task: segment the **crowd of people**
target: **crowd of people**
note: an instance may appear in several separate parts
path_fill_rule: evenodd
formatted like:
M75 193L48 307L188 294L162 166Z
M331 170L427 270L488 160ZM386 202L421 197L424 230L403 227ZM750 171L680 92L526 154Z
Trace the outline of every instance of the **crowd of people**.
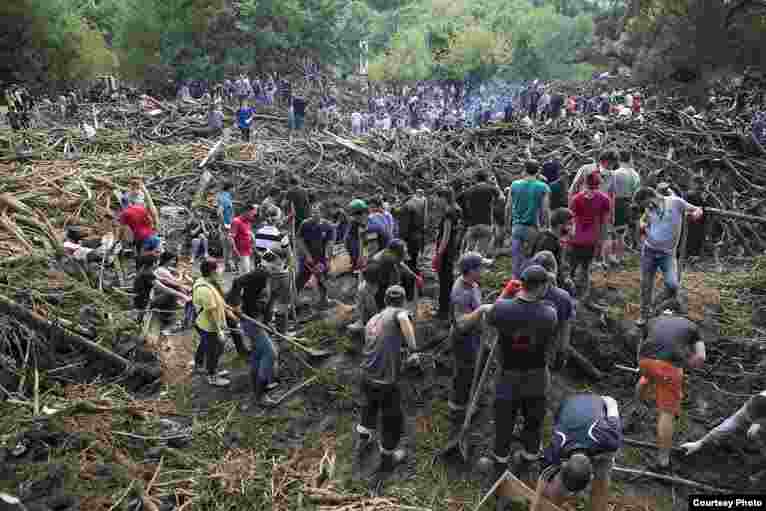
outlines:
M326 285L334 246L342 244L359 279L355 324L348 327L360 337L362 390L367 402L356 430L355 458L364 457L376 439L380 445L379 475L389 473L407 454L399 445L402 434L402 363L419 363L418 346L410 308L424 282L419 264L434 215L438 229L431 266L440 283L435 320L449 324L454 371L448 406L453 435L457 434L469 410L471 384L476 367L487 362L480 356L489 331L496 331L499 371L495 386L495 437L492 460L496 475L540 462L543 466L537 491L556 502L590 484L594 511L606 511L611 467L623 436L619 405L613 397L578 393L562 401L547 449L542 427L550 397L551 374L567 365L573 321L580 307L601 308L592 298L591 278L594 260L611 269L620 264L627 243L640 252L641 312L637 325L643 333L637 361L636 398L658 409L656 472L670 472L674 424L682 409L684 369L701 367L706 360L704 337L679 298L679 245L685 235L688 250L701 250L708 235L703 195L694 179L684 199L668 187L646 187L646 175L633 168L631 153L606 150L595 163L577 169L572 180L556 158L546 162L526 161L522 176L504 188L491 173L480 171L469 186L441 188L430 198L420 189L397 196L380 191L337 207L314 196L293 176L285 190L268 194L264 201L235 211L235 186L225 182L217 194L219 231L207 235L191 227L187 242L198 276L191 286L181 280L175 268L178 254L164 249L150 208L145 205L141 182L136 180L122 198L120 242L131 242L136 256L135 306L144 321L154 312L170 336L174 311L183 308L200 341L191 366L214 387L230 384L218 364L228 334L240 354L249 358L253 397L248 407L267 406L279 376L279 336L287 333L297 297L311 287L318 289L319 301L311 306L323 310L331 305ZM766 394L752 397L736 414L699 441L682 444L689 454L722 437L743 430L754 443L766 441ZM493 263L498 248L509 245L512 253L512 271L496 302L483 303L482 275ZM111 238L95 249L81 249L74 234L66 248L92 262L108 256ZM518 415L523 415L522 450L512 453L512 432ZM664 274L665 292L660 300L652 300L657 269ZM226 289L223 272L232 273L232 284Z

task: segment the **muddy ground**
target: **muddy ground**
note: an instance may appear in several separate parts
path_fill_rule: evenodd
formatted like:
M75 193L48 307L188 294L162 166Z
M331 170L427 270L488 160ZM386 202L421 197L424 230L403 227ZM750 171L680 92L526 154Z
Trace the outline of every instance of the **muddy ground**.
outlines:
M187 367L196 344L190 333L150 339L148 343L162 360L165 371L160 389L152 395L132 396L117 384L105 384L89 378L84 386L66 385L48 389L41 400L53 407L84 401L111 408L108 412L79 411L33 420L26 406L10 405L3 421L0 490L20 496L30 510L195 509L314 509L321 503L324 509L395 509L394 504L420 509L472 510L490 483L476 470L475 461L490 450L493 437L492 386L487 387L470 435L472 463L433 461L433 454L448 441L447 400L451 374L449 352L436 349L420 367L407 370L404 376L406 422L404 444L411 456L385 484L381 497L369 497L368 481L351 472L352 430L363 402L357 386L360 341L344 328L352 320L349 310L357 280L350 274L332 279L330 295L338 305L318 318L311 307L312 293L304 295L301 317L314 319L294 326L313 347L330 348L335 354L313 360L282 343L282 385L271 394L276 398L295 384L315 376L316 382L273 409L241 409L250 394L246 363L233 352L227 352L221 365L231 372L231 388L213 389ZM730 337L720 331L722 315L720 275L703 266L691 268L685 277L692 316L703 324L710 357L705 369L687 374L683 412L678 421L676 444L699 437L742 404L747 395L766 388L764 344ZM550 434L551 413L563 396L582 390L612 395L619 401L624 418L631 417L634 374L616 369L615 364L635 366L639 333L632 321L639 293L634 260L608 280L598 271L594 277L597 300L609 306L605 313L578 306L572 344L606 375L599 381L591 380L572 365L555 377L545 436ZM751 480L751 476L766 468L766 459L747 450L741 438L728 445L703 451L688 458L675 457L675 475L727 490L754 493L764 492L766 480ZM687 495L699 490L642 477L615 475L612 488L619 509L637 509L635 496L650 510L687 509ZM418 343L447 335L447 327L429 318L437 286L431 274L418 307ZM642 469L653 461L653 449L626 445L618 455L617 466ZM642 421L626 420L626 437L653 443L656 417L652 410ZM510 259L501 257L485 281L484 294L489 294L506 278ZM587 509L587 498L572 501L570 509ZM365 461L365 468L375 464L375 455Z

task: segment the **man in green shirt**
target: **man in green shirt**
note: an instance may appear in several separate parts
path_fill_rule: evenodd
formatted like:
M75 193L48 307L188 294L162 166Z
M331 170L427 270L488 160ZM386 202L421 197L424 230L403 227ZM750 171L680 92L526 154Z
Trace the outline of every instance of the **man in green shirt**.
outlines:
M525 177L512 183L507 208L510 214L512 222L512 270L514 278L518 279L525 264L524 248L526 243L535 238L541 224L544 229L549 228L550 209L549 202L551 189L548 185L537 179L540 165L537 161L530 160L525 163Z

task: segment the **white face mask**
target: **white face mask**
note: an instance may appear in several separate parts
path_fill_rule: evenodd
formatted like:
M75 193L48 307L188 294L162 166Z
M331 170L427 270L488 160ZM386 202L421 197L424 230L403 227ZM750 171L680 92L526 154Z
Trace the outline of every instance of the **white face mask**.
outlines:
M224 267L221 265L219 265L216 270L216 274L221 275L224 273Z

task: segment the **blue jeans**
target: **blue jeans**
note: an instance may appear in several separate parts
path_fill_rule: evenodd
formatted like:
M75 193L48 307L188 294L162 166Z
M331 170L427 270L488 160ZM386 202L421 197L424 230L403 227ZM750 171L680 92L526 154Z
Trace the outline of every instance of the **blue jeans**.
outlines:
M276 347L266 332L255 324L243 318L240 323L243 331L251 339L251 355L250 360L251 372L256 375L257 379L267 385L273 380L277 354Z
M641 260L640 264L641 268L641 316L648 319L652 307L654 286L656 274L658 269L663 273L664 281L668 297L674 297L677 293L679 287L677 267L677 260L673 254L668 254L654 250L644 245L642 249Z
M516 224L512 226L511 242L512 241L511 249L512 259L512 274L515 279L519 279L526 263L527 258L524 254L524 248L525 242L529 239L530 233L536 231L537 227L520 224Z

